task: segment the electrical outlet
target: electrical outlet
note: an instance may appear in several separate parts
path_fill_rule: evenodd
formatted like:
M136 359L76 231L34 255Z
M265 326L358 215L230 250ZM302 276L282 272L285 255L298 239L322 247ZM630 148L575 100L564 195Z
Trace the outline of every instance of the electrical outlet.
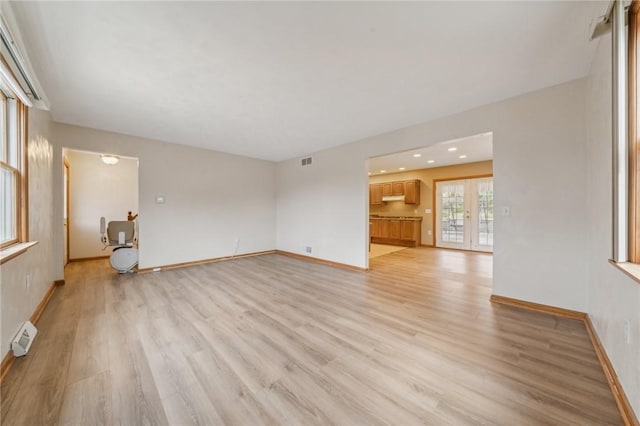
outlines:
M631 342L631 325L629 320L625 320L624 325L624 337L626 344L630 344Z
M427 231L427 232L430 237L432 235L432 231L430 230Z
M312 247L310 246L305 246L305 252L308 253L312 253Z

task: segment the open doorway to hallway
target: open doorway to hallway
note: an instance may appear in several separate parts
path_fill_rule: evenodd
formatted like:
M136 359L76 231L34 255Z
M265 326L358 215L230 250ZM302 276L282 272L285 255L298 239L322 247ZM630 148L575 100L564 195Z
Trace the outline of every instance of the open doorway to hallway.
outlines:
M100 225L100 218L105 217L107 222L113 220L127 221L130 211L132 220L138 214L138 158L110 155L64 148L63 152L64 174L64 203L65 207L64 228L65 263L76 261L109 257L112 249L105 247L101 240Z
M489 132L448 141L409 151L395 153L368 159L369 188L369 258L383 259L387 256L402 255L404 249L414 247L431 247L454 248L479 251L491 251L493 242L493 134ZM463 181L463 187L469 179L474 187L467 190L468 201L465 201L465 193L452 186L454 182ZM450 246L452 237L456 242L462 238L465 246Z

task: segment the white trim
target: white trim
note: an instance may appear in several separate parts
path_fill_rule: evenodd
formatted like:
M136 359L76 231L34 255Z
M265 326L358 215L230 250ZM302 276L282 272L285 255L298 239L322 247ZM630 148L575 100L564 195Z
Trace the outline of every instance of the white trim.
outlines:
M20 85L15 79L10 71L6 65L0 60L0 77L2 78L2 82L7 85L11 92L17 96L23 104L29 107L33 107L33 101L29 98Z
M613 100L612 105L613 127L613 144L612 148L613 170L612 188L613 200L612 222L613 230L613 239L612 256L613 260L620 263L628 261L628 172L629 168L628 137L627 125L628 121L627 113L628 109L627 80L627 51L625 17L625 8L622 0L615 0L612 17L613 26L612 41L613 71Z

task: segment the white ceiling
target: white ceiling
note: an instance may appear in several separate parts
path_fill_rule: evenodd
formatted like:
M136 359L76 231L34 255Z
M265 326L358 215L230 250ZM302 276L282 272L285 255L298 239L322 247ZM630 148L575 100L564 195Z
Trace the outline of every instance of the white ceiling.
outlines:
M585 76L596 46L588 41L589 22L603 6L595 2L533 2L11 2L31 63L51 103L51 112L56 121L272 160L292 158Z
M370 175L377 175L453 165L489 160L493 159L493 136L491 132L453 140L418 149L396 153L369 159L368 170Z

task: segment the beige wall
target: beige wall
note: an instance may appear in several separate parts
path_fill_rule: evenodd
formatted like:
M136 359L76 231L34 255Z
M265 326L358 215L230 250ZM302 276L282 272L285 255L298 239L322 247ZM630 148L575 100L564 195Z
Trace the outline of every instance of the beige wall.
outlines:
M493 161L482 161L473 163L408 171L407 172L370 176L369 183L379 183L408 180L420 179L420 205L412 205L399 201L383 203L382 205L370 205L370 214L398 216L419 216L423 217L422 226L422 245L434 245L434 239L433 220L434 208L433 204L434 186L433 180L472 177L493 174ZM429 214L425 213L426 209L432 210Z
M50 141L51 121L48 112L33 109L29 111L28 169L29 187L29 240L39 242L26 252L0 266L0 315L1 319L0 334L0 358L10 350L10 343L23 322L29 319L54 280L52 265L52 259L57 248L53 243L53 187L53 149ZM29 286L25 285L28 278Z
M587 205L585 126L586 80L581 79L473 109L450 116L314 153L312 167L301 167L299 158L278 163L277 176L278 205L277 249L303 254L305 245L313 247L313 257L368 268L368 246L369 218L367 162L369 158L432 145L449 140L487 132L493 132L493 168L495 205L499 211L509 208L510 215L497 214L494 218L495 236L493 262L494 267L493 294L580 311L586 311L587 253L588 232L585 212ZM553 206L553 214L540 213L543 206Z
M138 208L139 268L148 268L275 249L275 208L276 204L275 163L198 148L54 122L54 205L53 214L56 221L62 222L63 208L62 148L96 152L108 152L116 155L138 158L139 200ZM63 236L61 231L54 236L57 250L54 254L54 271L59 278L63 277L62 258ZM154 201L157 196L164 196L165 204L159 204Z
M612 97L611 38L608 34L598 40L597 52L588 77L587 106L587 157L588 171L586 178L588 189L588 204L586 214L588 221L588 289L587 310L627 396L637 415L640 416L640 285L610 263L612 240L611 186L612 180L611 156L612 128L611 101ZM632 337L630 342L625 341L624 330L626 320L630 323Z

